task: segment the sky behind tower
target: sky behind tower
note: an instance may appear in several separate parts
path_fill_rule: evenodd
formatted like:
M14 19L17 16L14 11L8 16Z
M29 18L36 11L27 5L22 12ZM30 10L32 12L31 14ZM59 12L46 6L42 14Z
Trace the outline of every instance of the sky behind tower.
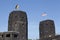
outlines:
M0 0L0 32L8 31L8 18L11 11L15 10L16 3L17 4L21 5L19 6L21 7L17 10L21 10L26 12L27 13L28 21L28 38L34 39L39 38L39 22L43 20L49 19L54 20L55 26L56 31L55 29L56 33L56 34L60 34L60 30L59 32L60 28L60 17L59 19L60 15L60 0ZM46 13L44 14L42 16L42 13Z

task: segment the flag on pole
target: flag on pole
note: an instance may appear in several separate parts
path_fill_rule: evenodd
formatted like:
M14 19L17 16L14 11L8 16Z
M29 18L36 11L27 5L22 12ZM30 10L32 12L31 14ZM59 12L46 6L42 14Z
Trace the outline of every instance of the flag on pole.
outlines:
M15 7L15 9L18 9L19 7L18 3Z
M46 12L44 12L40 15L43 16L47 16Z

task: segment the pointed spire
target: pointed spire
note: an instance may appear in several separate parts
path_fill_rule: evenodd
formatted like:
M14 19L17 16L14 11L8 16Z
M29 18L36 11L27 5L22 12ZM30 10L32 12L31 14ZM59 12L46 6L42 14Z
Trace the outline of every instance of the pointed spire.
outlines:
M19 6L18 3L15 7L16 11L19 7Z

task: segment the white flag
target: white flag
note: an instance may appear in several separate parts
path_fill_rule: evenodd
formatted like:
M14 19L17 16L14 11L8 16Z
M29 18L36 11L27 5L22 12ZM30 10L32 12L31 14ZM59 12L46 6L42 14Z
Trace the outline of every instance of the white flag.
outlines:
M42 13L41 17L42 16L47 16L46 12Z

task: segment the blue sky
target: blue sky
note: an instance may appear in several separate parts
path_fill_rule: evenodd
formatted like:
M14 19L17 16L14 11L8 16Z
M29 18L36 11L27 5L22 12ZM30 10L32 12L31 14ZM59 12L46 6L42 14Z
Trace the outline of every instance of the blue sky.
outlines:
M39 38L39 22L43 20L50 19L54 20L55 24L56 34L60 34L60 30L59 32L60 28L60 17L59 19L60 15L60 0L0 0L0 32L9 31L7 30L8 28L8 17L10 12L14 10L15 10L15 5L18 4L20 5L20 8L19 9L26 12L28 17L28 38L34 39ZM44 12L46 12L47 16L44 16L44 17L40 15Z

